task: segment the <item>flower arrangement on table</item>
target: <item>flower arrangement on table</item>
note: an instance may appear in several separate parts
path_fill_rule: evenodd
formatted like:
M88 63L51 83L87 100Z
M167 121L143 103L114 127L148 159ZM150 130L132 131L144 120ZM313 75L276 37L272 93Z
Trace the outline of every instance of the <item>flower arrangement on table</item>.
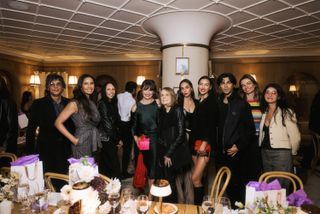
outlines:
M285 189L282 189L279 181L276 179L269 183L263 182L261 183L253 181L249 182L246 187L246 204L245 206L241 203L237 202L235 205L241 209L245 207L248 212L248 213L261 214L293 214L298 212L298 208L305 204L312 204L312 202L307 196L305 192L301 189L293 193L286 197Z
M107 199L108 199L108 194L115 193L119 193L121 186L120 180L116 178L111 179L111 180L108 184L100 177L95 163L93 158L89 157L82 157L84 158L76 159L72 158L68 160L70 164L69 173L75 173L72 175L69 174L70 179L70 184L65 186L61 189L61 193L62 199L72 205L81 201L81 213L86 214L96 213L96 210L99 210L99 213L109 213L111 209L111 206ZM84 188L74 188L81 185Z
M0 202L6 200L10 201L13 200L14 196L14 190L18 183L19 183L20 175L17 173L11 172L8 177L2 176L0 173Z

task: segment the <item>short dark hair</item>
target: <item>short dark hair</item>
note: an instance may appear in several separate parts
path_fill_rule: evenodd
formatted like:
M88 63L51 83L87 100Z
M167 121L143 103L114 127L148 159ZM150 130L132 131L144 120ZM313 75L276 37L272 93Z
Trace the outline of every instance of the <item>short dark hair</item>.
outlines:
M229 78L230 82L234 85L238 84L237 83L236 77L231 73L222 73L217 79L217 83L219 86L222 82L224 78Z
M135 92L133 91L137 89L137 83L132 81L128 81L125 86L125 91L126 91L130 93Z
M66 85L64 80L62 76L58 74L54 73L51 74L50 74L46 77L46 81L45 86L46 84L46 89L48 90L50 86L50 83L55 80L57 80L61 82L63 88L66 88Z

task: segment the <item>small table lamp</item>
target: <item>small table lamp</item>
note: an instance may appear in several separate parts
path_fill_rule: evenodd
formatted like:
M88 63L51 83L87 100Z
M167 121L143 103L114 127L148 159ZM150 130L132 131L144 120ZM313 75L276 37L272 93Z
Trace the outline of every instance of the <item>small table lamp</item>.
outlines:
M172 192L171 187L168 181L163 179L157 179L152 185L150 190L150 194L154 196L159 197L160 206L159 209L160 210L159 214L162 214L162 197L164 197L169 196Z

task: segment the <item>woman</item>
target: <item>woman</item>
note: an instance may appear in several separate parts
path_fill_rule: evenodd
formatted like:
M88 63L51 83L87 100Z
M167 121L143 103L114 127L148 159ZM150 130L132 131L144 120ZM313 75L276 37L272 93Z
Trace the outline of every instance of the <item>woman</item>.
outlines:
M218 122L218 105L216 97L212 92L212 83L209 77L204 76L199 79L198 83L199 103L194 112L193 122L192 126L191 141L193 145L193 152L192 156L194 163L194 168L192 174L192 180L194 187L194 201L196 205L200 205L202 201L204 193L202 182L202 178L204 170L209 160L210 153L211 149L215 149L216 130Z
M260 101L261 93L257 81L249 74L245 74L239 81L240 88L239 89L239 93L240 97L247 101L251 107L251 112L254 120L256 131L256 138L251 141L248 148L246 152L245 159L244 163L246 167L244 168L247 170L246 175L246 181L258 180L261 173L261 165L262 167L261 158L261 154L258 143L259 130L262 114L260 107Z
M72 148L72 153L73 157L78 158L85 156L93 156L98 150L98 148L101 148L100 136L97 127L100 120L100 115L96 106L92 100L94 93L94 88L95 86L94 79L91 75L87 74L80 75L80 77L76 87L74 91L74 99L65 107L56 120L55 125L58 130L73 143ZM67 130L63 123L71 117L74 123L76 129L74 135Z
M134 139L139 149L139 141L142 135L146 136L149 140L150 144L149 145L149 150L142 150L143 157L144 163L146 167L148 172L149 186L150 188L155 178L156 153L156 145L158 137L157 132L158 134L158 106L156 100L157 90L155 82L148 79L142 82L141 89L141 100L134 105L132 111L135 112L133 119L133 129Z
M190 164L191 156L187 157L183 156L186 151L184 150L189 148L186 144L184 121L184 117L182 108L176 105L176 97L174 91L170 87L166 87L161 90L161 94L160 98L162 107L161 107L159 115L159 130L158 157L160 169L160 177L167 179L170 183L173 193L170 197L170 202L177 202L177 196L175 180L176 170Z
M24 91L22 95L22 99L20 107L21 112L25 113L28 118L29 116L29 110L33 102L33 97L31 92L29 91Z
M185 79L180 82L179 86L178 97L178 103L179 107L183 109L185 120L185 128L186 136L189 148L189 152L195 148L192 148L189 139L190 139L190 135L192 131L192 123L195 109L198 103L199 102L195 99L195 95L192 83L189 79ZM176 178L176 182L178 203L194 204L194 194L193 185L191 179L191 171L192 163L180 169L177 173Z
M300 135L295 114L288 106L285 94L280 85L275 83L270 83L265 88L263 92L263 98L261 101L261 108L263 113L260 125L259 144L262 149L262 160L264 172L273 171L284 171L291 172L293 167L292 160L292 155L296 155L300 144Z
M99 166L99 170L104 174L110 177L120 177L120 165L119 160L117 154L117 144L119 140L118 129L120 118L118 111L117 102L116 89L114 83L108 82L102 87L101 92L101 99L98 104L98 108L101 118L99 127L99 131L102 143L102 149L100 155Z

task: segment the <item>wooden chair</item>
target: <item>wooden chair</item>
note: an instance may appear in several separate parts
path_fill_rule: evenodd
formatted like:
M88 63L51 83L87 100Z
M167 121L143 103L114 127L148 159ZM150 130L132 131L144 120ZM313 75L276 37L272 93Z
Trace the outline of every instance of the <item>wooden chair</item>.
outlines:
M227 187L229 183L231 176L231 172L229 168L225 166L220 168L214 180L214 182L212 186L210 197L210 199L217 198L221 198L226 190ZM225 177L225 179L223 185L222 184L222 181L223 177ZM221 189L221 185L222 185L222 188Z
M271 178L285 178L289 180L290 180L293 185L293 192L297 191L297 183L299 184L299 188L302 189L304 188L303 183L300 178L296 175L292 173L283 171L269 171L271 172L266 172L261 175L259 179L259 182L266 182Z
M61 180L67 182L65 183L69 183L69 176L65 174L56 173L48 172L47 172L44 174L45 178L45 182L48 189L50 189L50 191L55 192L56 192L56 190L52 183L53 178L55 180Z
M111 182L111 179L108 177L104 175L100 174L99 173L100 176L105 182L107 184Z
M6 177L9 176L11 170L10 169L10 162L13 162L17 160L17 156L15 154L11 153L0 153L0 159L5 159L8 164L9 162L8 166L6 165L0 168L2 169L0 169L1 175L2 175ZM2 163L2 160L1 161Z

